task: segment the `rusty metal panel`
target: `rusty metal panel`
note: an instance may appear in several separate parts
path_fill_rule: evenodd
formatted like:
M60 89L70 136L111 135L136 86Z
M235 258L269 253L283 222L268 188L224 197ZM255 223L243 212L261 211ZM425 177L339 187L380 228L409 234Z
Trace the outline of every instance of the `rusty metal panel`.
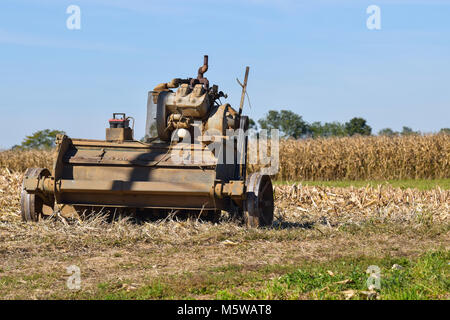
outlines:
M62 193L60 204L65 204L87 206L112 207L148 208L167 209L209 210L216 209L216 204L208 197L197 196L181 197L169 194L163 195L149 195L141 196L130 194L124 194L120 196L114 195L114 196L109 192L102 193Z
M59 192L97 193L108 192L115 195L126 194L130 194L143 195L152 194L156 195L169 194L180 196L209 196L211 192L211 188L208 184L192 183L167 182L153 181L131 181L111 180L107 181L91 180L60 180Z
M133 140L133 132L131 128L127 127L125 128L106 128L106 140L109 141L128 141Z
M111 206L155 208L211 209L215 207L213 187L216 176L215 167L211 163L202 167L197 164L188 165L175 163L171 160L171 147L165 144L145 145L136 141L119 143L91 140L78 140L71 140L71 144L60 159L57 191L59 198L59 203L75 205ZM201 146L189 145L189 149L200 151L205 149ZM211 154L211 159L215 160Z

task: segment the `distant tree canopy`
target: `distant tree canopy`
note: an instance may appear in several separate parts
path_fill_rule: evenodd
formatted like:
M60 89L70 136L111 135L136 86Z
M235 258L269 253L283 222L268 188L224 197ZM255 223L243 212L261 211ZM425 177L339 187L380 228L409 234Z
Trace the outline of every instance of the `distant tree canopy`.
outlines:
M270 110L263 119L258 120L261 129L271 130L272 129L278 129L283 137L291 137L297 139L303 137L320 137L343 136L351 136L356 134L365 135L370 135L372 130L364 118L354 118L344 124L337 122L326 123L316 122L309 124L299 115L291 111L285 110L278 111Z
M401 136L411 135L415 135L420 134L420 131L415 131L409 127L403 126L402 131L400 132L395 131L390 128L385 128L379 131L378 134L378 135L385 136L396 136L403 135Z
M308 125L302 118L302 117L291 111L286 110L282 110L279 112L274 110L270 110L265 118L258 120L260 127L267 130L276 129L280 130L281 135L285 137L291 137L297 139L304 135L309 134L309 129Z
M381 129L378 133L378 135L383 136L395 136L399 134L400 133L396 132L390 128L383 128L385 129Z
M312 136L315 137L321 137L342 136L346 136L347 134L345 127L345 125L338 122L324 123L322 126L321 122L313 122L309 127Z
M268 130L270 135L270 129L279 129L282 137L295 139L307 137L336 137L359 135L368 136L372 135L372 128L368 124L366 119L359 117L355 117L344 123L336 122L328 122L322 123L319 121L308 123L299 115L291 111L287 110L276 111L271 109L263 118L257 121L261 129ZM396 136L421 135L421 131L416 131L409 127L403 126L400 132L394 130L390 128L385 128L378 131L378 135L383 136ZM256 123L251 118L249 128L258 130ZM438 133L450 134L450 128L442 128Z
M420 132L419 131L415 131L409 127L403 126L402 131L400 134L403 135L409 135L420 134Z
M12 148L23 149L52 149L55 145L56 136L59 134L65 134L65 131L55 130L46 129L35 132L31 135L26 137L22 142L20 146L15 146Z
M351 136L356 135L354 134L367 135L365 136L371 135L372 128L368 125L366 120L362 118L355 117L350 120L350 121L345 123L345 130L348 135Z

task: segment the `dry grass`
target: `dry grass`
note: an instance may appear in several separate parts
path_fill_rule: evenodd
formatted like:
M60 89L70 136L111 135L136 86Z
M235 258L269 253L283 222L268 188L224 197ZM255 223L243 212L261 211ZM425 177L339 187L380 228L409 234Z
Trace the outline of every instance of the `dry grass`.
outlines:
M13 172L6 168L0 168L0 221L13 219L18 219L19 215L20 205L20 197L22 181L23 177L23 173L19 172Z
M108 224L102 216L96 216L84 222L49 219L36 223L20 223L17 191L20 187L20 174L4 172L1 189L0 236L0 295L4 298L80 298L91 297L104 298L116 293L126 294L156 283L156 290L168 284L180 292L176 297L187 293L190 298L214 298L217 290L230 287L246 291L249 286L264 286L264 282L252 282L252 273L269 279L276 278L306 262L324 264L342 259L361 259L361 268L366 268L365 259L384 257L416 257L429 250L448 250L450 245L449 232L449 192L438 189L428 191L406 190L391 188L327 188L288 186L275 186L276 204L275 223L270 229L248 229L234 221L223 220L218 224L196 220L166 220L136 224L125 218ZM66 268L74 264L81 268L83 289L79 292L69 291L66 286L67 275ZM171 297L171 293L159 293L152 290L151 298ZM229 270L228 282L223 282L221 270ZM204 286L211 289L203 291Z
M389 185L379 185L375 187L356 188L352 187L346 188L310 186L293 185L291 186L276 186L275 191L277 205L276 209L282 217L286 216L287 220L297 221L303 216L320 215L329 222L333 224L359 222L370 220L387 221L406 223L407 221L426 222L430 224L448 222L450 217L450 190L443 190L438 187L431 190L403 189L393 187Z
M428 216L437 221L443 221L449 218L450 206L450 190L443 190L439 187L429 190L406 189L396 188L389 185L379 185L375 187L367 185L364 189L351 187L346 188L317 186L303 186L299 184L285 185L275 186L275 214L280 221L298 222L302 216L323 216L330 220L338 219L342 221L353 221L358 218L363 220L375 217L382 219L393 219L397 220L414 219L418 217ZM20 194L23 173L15 172L5 168L0 168L0 220L15 220L19 218Z
M376 180L415 179L437 179L450 177L450 135L442 134L437 135L388 137L354 137L328 138L282 141L280 145L280 170L274 179L288 181L313 180ZM251 171L259 170L259 165L250 166Z
M156 283L162 286L171 282L170 278L179 279L174 285L180 292L188 293L191 298L214 298L217 289L236 288L246 291L246 286L254 281L251 277L252 271L263 272L267 281L306 262L325 264L342 259L356 260L362 257L373 258L389 256L396 257L415 257L429 250L448 250L449 242L448 236L440 227L428 233L422 229L391 228L376 232L369 229L347 230L319 223L313 226L287 226L283 229L257 230L248 230L234 223L225 222L217 225L195 221L148 223L136 225L123 220L110 224L98 219L75 225L66 225L57 221L43 221L37 224L26 224L11 222L0 223L0 296L5 299L79 298L88 297L107 298L109 293L128 291L127 285L138 288ZM71 265L80 266L83 286L81 292L74 292L66 288L67 273L66 268ZM203 292L201 287L210 285L209 277L216 279L211 292ZM220 270L235 270L240 270L228 276L225 283ZM108 286L106 292L98 294L104 283ZM366 262L361 262L361 268L367 268ZM264 281L252 285L264 286ZM164 294L160 297L170 298L170 294ZM153 299L161 296L151 294Z

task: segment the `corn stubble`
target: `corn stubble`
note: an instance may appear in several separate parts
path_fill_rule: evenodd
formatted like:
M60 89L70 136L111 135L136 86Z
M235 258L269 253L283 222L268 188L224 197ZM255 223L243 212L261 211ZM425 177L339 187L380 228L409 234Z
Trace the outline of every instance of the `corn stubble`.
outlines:
M405 222L410 221L421 222L416 219L427 219L431 222L448 222L450 215L450 190L443 190L438 187L431 190L424 190L395 188L389 185L380 185L376 187L355 188L351 187L344 188L334 187L304 186L300 184L274 186L275 202L275 225L285 222L319 222L325 224L333 224L348 223L373 219L385 221ZM22 172L15 172L6 168L0 168L0 221L18 221L20 217L20 194L23 176Z
M425 191L414 189L407 189L395 188L389 185L379 185L375 187L368 186L363 188L346 187L348 188L332 187L304 186L295 184L290 186L275 186L276 215L281 220L292 221L313 220L329 225L336 225L365 222L369 221L419 224L444 223L448 224L450 216L450 190L443 190L439 187Z

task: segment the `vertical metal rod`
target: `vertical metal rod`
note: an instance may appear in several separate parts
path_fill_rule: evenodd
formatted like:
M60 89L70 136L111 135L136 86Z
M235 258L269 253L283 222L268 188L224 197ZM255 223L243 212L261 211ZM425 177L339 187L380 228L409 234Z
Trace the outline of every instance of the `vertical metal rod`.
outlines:
M204 61L203 65L199 68L198 73L198 79L203 79L204 72L205 73L208 69L208 55L204 55Z
M247 83L249 72L249 66L246 67L244 82L242 86L242 92L239 111L239 117L242 113L245 97L247 84Z

